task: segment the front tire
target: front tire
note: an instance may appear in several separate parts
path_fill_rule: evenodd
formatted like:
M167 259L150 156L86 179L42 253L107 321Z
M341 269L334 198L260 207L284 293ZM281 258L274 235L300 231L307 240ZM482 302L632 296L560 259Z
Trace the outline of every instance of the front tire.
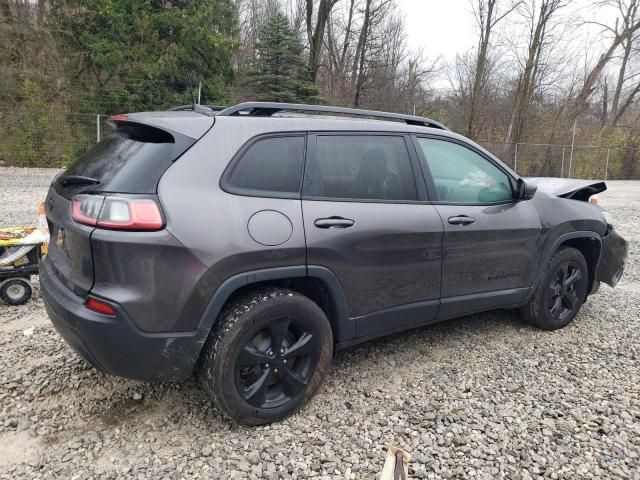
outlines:
M576 316L585 300L588 282L588 269L586 261L581 252L574 248L565 247L556 252L549 263L529 303L521 309L522 317L529 323L545 330L555 330L567 326Z
M298 411L317 390L328 372L333 352L333 339L330 324L321 309L313 301L293 291L279 288L261 288L238 298L224 310L202 353L199 371L201 384L213 402L223 414L238 423L249 425L267 424L284 418Z

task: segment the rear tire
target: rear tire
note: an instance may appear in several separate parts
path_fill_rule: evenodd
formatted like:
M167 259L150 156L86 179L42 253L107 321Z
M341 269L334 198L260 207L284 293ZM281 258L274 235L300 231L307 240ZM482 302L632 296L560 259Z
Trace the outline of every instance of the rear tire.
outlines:
M8 305L14 306L21 305L27 302L32 295L32 288L28 280L21 278L11 278L0 283L0 298Z
M279 288L262 288L240 297L225 308L205 346L201 358L198 375L204 389L221 412L236 422L247 425L267 424L285 418L300 409L317 390L328 372L333 352L333 339L330 325L322 310L313 301L293 291Z
M561 249L555 253L548 265L529 303L520 310L525 321L544 330L555 330L567 326L576 316L585 300L588 281L588 269L586 261L581 252L574 248L567 247Z

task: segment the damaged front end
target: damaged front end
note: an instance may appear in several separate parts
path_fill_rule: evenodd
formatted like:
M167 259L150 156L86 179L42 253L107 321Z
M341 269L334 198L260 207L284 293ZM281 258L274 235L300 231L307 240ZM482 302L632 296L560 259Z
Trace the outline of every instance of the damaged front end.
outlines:
M608 284L613 287L619 282L624 270L624 266L628 251L628 245L625 239L621 237L610 223L610 216L603 209L602 213L607 224L607 228L602 237L600 259L596 273L596 281ZM586 202L591 202L593 196L605 191L607 187L604 181L585 180L561 178L530 177L526 179L527 184L533 185L538 190L557 197Z
M539 191L543 191L548 194L564 198L588 202L590 197L606 190L607 188L606 183L602 181L585 180L547 177L529 177L525 179L527 183L536 187Z
M609 285L615 287L622 276L624 270L624 266L628 251L628 245L625 239L620 236L611 225L608 225L607 230L602 240L602 248L600 260L596 274L596 279Z

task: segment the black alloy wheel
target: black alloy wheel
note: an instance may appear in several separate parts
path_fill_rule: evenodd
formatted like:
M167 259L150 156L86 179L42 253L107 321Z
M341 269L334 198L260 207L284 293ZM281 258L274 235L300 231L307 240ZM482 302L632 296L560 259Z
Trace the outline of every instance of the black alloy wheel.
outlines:
M549 286L548 305L549 313L553 319L562 322L572 315L572 314L580 304L578 288L583 278L580 265L573 261L567 261L560 266L552 278L552 281Z
M273 408L286 404L302 392L309 383L316 367L320 354L315 336L295 317L283 316L272 319L265 328L252 335L240 351L235 362L235 379L237 388L242 398L252 405L261 408Z
M221 413L235 421L247 425L260 425L280 420L298 411L315 393L328 373L333 353L333 333L327 317L317 303L297 292L288 289L275 287L263 287L236 297L224 310L211 333L201 355L198 373L201 384Z
M587 262L583 254L577 249L570 247L563 247L555 253L549 262L529 302L520 309L525 321L542 329L549 330L561 329L571 323L578 313L587 296L589 273Z

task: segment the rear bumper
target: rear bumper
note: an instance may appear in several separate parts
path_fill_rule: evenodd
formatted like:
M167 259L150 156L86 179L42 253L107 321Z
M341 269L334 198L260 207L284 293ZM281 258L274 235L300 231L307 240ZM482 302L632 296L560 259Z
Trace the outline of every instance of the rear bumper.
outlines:
M147 381L176 381L183 380L191 376L200 353L208 335L208 329L198 330L193 332L147 333L139 330L120 307L114 305L118 311L118 315L114 317L105 316L84 308L83 298L76 295L63 285L52 272L45 258L40 267L40 281L42 295L47 312L56 330L77 353L96 368L106 373Z
M628 252L628 245L625 239L620 236L611 226L610 231L602 240L602 249L601 256L596 275L596 280L607 284L613 287L617 284L621 277L624 270L625 263Z

